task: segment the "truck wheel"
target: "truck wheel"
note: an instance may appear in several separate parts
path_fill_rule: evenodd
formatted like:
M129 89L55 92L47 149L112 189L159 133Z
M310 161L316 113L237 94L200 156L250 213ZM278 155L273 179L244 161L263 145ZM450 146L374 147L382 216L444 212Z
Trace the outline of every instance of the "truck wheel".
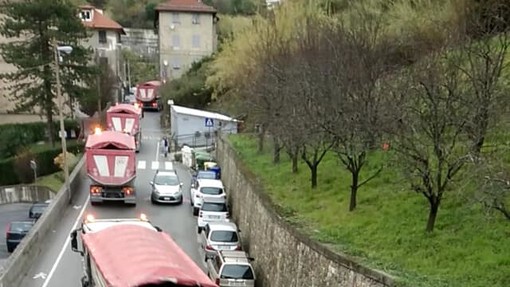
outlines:
M193 208L193 215L196 216L198 215L199 209L194 207Z
M100 204L97 202L90 201L90 203L92 206L96 206Z
M11 253L14 251L14 248L11 246L7 246L7 250L10 254Z

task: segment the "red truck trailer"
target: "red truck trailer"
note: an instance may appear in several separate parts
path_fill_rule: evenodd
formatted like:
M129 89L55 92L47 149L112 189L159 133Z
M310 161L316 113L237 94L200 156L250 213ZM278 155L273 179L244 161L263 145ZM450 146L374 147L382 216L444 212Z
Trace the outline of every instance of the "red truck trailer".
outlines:
M82 287L98 286L119 287L217 287L200 268L180 247L170 236L157 227L152 225L143 214L139 219L104 219L96 220L92 217L87 219L82 223L82 227L71 232L71 249L82 256L84 275L81 280ZM78 238L82 240L78 245Z
M128 133L129 135L134 136L136 146L135 150L137 153L140 149L141 143L141 138L142 134L140 121L142 116L142 109L137 106L132 105L128 104L119 104L110 107L107 111L106 114L107 129L113 131Z
M100 131L99 129L93 134L88 136L85 147L87 174L93 182L90 186L90 201L92 205L108 201L121 201L132 206L136 205L136 195L134 186L134 182L136 177L135 154L135 142L134 137L124 133L113 131Z
M143 83L137 85L136 96L136 100L140 107L146 110L155 110L160 111L163 107L161 102L160 91L161 82L156 80L154 81L150 81Z

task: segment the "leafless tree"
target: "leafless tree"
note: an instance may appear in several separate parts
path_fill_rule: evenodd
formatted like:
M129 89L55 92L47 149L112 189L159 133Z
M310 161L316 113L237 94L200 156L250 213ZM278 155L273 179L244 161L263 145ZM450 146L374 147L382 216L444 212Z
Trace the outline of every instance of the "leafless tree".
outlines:
M466 129L472 142L472 148L474 156L478 156L484 144L488 130L495 125L508 106L508 102L502 76L504 71L508 69L508 63L505 59L510 47L510 35L508 31L501 33L495 33L508 25L506 21L495 13L491 12L485 15L475 13L467 14L464 28L479 31L476 39L466 37L467 31L459 30L461 44L457 51L464 60L458 62L458 67L467 81L466 105L472 106L473 115L469 116L472 120L467 123ZM486 7L491 10L503 8L499 6ZM479 5L488 5L482 1ZM494 37L494 33L499 35Z
M400 88L396 89L392 99L395 106L394 114L398 116L395 120L395 137L394 148L400 156L413 190L422 195L429 201L429 213L426 228L426 232L433 232L440 205L444 195L455 176L460 172L470 158L470 146L464 131L471 111L464 105L460 71L457 67L459 58L444 50L434 53L412 67L402 72Z

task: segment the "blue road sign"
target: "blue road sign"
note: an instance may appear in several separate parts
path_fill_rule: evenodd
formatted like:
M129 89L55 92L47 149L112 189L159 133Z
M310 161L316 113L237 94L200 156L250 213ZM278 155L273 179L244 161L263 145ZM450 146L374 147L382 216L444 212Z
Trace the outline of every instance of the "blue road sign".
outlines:
M214 122L212 118L205 118L205 127L212 127L214 126Z

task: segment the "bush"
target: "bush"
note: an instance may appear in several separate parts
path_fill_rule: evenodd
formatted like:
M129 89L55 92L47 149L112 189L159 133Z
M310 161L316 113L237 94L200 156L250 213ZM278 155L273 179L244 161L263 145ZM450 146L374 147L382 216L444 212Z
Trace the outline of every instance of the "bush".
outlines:
M9 158L15 156L20 149L34 143L47 140L47 124L43 122L37 122L35 123L11 124L0 125L0 158ZM65 128L69 136L71 130L75 130L78 136L80 124L74 120L67 120L64 122ZM58 122L54 122L55 139L58 139L60 127Z
M72 170L76 165L78 161L77 157L72 153L67 152L66 155L67 167L68 165L69 170ZM54 164L59 168L62 170L64 169L64 162L63 153L61 153L56 157L54 159Z
M25 148L20 150L20 152L15 156L14 161L14 169L17 176L19 182L24 183L29 183L34 181L34 174L33 170L30 165L30 161L36 159L36 157L32 151Z
M28 158L28 167L30 175L34 172L30 169L29 161L35 158L38 168L37 172L38 176L45 176L60 171L60 168L54 163L54 159L61 153L61 147L49 148L39 150L35 152L30 151L31 155L25 150L27 154L22 156L23 152L21 152L19 156L6 159L0 161L0 174L2 175L0 178L0 185L10 185L17 184L28 178L33 179L33 176L29 177L28 175L28 171L22 172L16 172L18 163L23 169L24 167L22 158ZM68 145L67 149L69 153L78 154L84 150L83 143L77 142ZM23 173L22 177L17 173ZM75 167L72 164L71 167Z

